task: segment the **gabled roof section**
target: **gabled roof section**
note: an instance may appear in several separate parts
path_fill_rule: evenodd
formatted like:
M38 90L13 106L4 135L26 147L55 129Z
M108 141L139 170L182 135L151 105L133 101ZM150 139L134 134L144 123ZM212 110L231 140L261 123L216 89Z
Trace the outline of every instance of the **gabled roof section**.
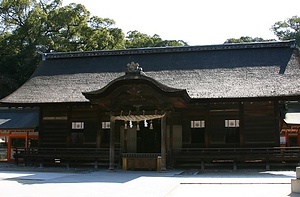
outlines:
M186 90L190 98L197 99L248 98L265 97L300 96L300 71L299 54L294 41L279 42L253 43L195 46L150 48L103 51L57 53L49 53L44 55L44 61L41 62L32 76L23 86L7 97L1 100L2 103L17 104L56 103L75 102L89 102L81 92L89 92L101 89L114 80L122 77L127 64L131 62L139 63L143 68L146 75L156 81L161 88Z

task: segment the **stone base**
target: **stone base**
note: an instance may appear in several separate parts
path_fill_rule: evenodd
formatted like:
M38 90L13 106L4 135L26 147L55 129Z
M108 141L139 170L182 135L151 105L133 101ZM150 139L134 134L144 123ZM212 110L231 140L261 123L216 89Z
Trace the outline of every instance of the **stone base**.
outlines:
M298 179L292 179L291 182L291 192L294 193L300 193L300 180Z
M291 192L294 193L300 193L300 167L296 167L296 179L291 179Z

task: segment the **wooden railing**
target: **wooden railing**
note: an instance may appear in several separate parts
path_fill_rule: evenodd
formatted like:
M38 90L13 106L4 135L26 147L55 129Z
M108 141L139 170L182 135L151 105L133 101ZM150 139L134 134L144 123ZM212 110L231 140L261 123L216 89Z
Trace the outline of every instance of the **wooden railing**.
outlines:
M238 166L249 165L265 165L266 169L270 169L270 165L285 165L298 166L300 162L300 147L263 147L261 148L183 148L170 150L167 155L167 163L168 167L195 167L203 169L208 166L217 165L227 165L232 166L235 170ZM109 148L17 148L14 155L16 163L17 164L22 161L26 164L37 164L41 165L52 164L69 166L72 165L94 165L96 169L99 166L109 166ZM131 158L143 157L141 156L154 157L153 162L160 154L152 153L145 154L135 153L120 153L120 149L115 149L115 165L121 168L122 162L122 157L127 159L126 163L128 168L132 165L127 161L136 160Z
M14 151L14 156L17 166L21 160L26 164L39 164L40 166L46 164L52 165L55 164L65 165L68 167L73 164L76 165L94 165L96 169L99 166L109 166L109 148L15 148ZM120 162L120 149L115 149L115 162L117 166Z
M203 169L207 165L219 164L220 165L227 163L232 163L234 169L237 168L237 165L245 165L260 164L265 163L267 170L271 165L298 165L300 161L300 147L263 147L261 148L187 148L175 149L172 151L170 159L171 159L172 166L178 167L181 166L198 166Z

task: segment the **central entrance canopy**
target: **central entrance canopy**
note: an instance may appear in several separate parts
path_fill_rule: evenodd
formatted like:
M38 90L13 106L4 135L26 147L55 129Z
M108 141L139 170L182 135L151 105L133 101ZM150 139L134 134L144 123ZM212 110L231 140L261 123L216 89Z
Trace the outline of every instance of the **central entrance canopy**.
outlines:
M189 95L187 94L186 90L169 87L159 82L154 79L147 76L146 75L139 66L139 64L133 62L128 64L126 74L120 77L115 79L102 88L101 89L89 92L84 92L83 95L92 103L97 104L103 108L108 109L115 111L132 111L137 108L147 110L151 109L156 110L160 110L172 107L184 107L190 99Z
M156 119L160 119L160 139L161 143L160 147L161 151L161 168L163 171L166 167L166 124L167 114L175 108L181 108L186 106L190 99L189 95L187 94L186 90L178 89L167 86L146 75L139 66L139 64L133 62L128 64L126 74L112 81L102 88L98 90L82 93L91 103L99 105L102 110L110 112L110 123L111 127L110 136L110 169L113 169L115 121L124 121L125 126L124 129L124 140L127 140L127 124L129 121L132 126L132 122L136 122L137 127L139 127L139 123L145 121L151 121ZM141 139L136 144L140 144L147 141L145 139ZM139 135L139 138L144 138L148 135ZM141 150L152 150L144 148ZM142 145L145 146L146 142Z

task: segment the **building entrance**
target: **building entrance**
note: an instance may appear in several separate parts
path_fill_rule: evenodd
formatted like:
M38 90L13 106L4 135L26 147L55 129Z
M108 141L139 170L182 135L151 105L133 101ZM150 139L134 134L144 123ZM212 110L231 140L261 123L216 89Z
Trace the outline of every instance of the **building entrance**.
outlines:
M146 121L146 125L145 126L145 122L139 123L139 130L137 130L137 152L140 153L160 153L161 151L161 127L160 120L149 120L151 121Z

